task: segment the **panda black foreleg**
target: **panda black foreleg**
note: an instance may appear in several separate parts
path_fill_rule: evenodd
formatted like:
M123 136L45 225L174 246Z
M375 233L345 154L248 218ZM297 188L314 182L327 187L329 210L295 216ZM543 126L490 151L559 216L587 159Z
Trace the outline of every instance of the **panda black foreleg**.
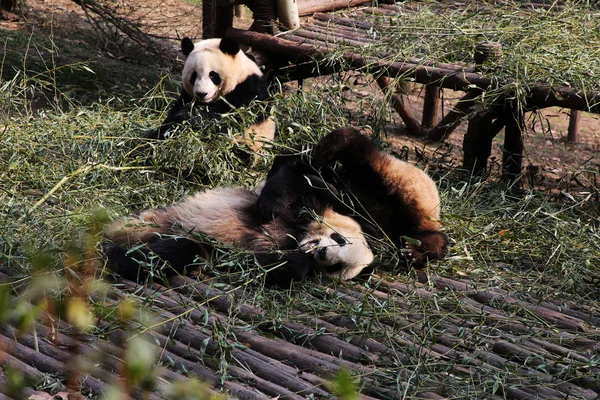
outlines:
M362 164L366 163L369 155L374 151L378 151L375 147L370 138L362 134L357 130L353 128L339 128L334 130L324 137L313 147L312 154L312 165L316 168L322 168L340 160L346 167L346 163L351 164Z
M118 274L123 278L139 282L145 282L150 276L171 276L180 273L185 273L186 267L194 263L198 255L205 253L203 246L191 240L183 238L170 238L166 239L158 239L127 249L111 243L104 246L103 250L111 270Z
M256 253L256 258L259 264L268 271L266 276L265 283L268 286L289 287L293 281L301 281L305 279L311 267L312 260L310 255L300 250L295 250L282 253Z
M175 126L190 118L191 106L194 98L184 90L182 90L180 95L176 101L172 105L167 117L156 131L152 133L151 137L162 140L165 140L165 134Z

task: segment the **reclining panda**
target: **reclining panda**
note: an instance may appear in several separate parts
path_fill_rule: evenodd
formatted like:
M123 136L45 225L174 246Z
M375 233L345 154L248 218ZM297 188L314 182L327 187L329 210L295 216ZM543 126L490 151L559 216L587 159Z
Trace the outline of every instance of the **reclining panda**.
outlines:
M193 108L199 109L200 118L213 119L234 109L250 105L253 100L265 100L267 96L267 83L265 77L255 61L243 52L237 42L229 38L203 40L194 44L191 39L186 37L181 40L181 50L186 57L182 74L182 89L179 97L173 104L166 119L153 135L156 139L164 139L166 133L176 125L190 118ZM275 122L263 114L259 114L254 125L246 129L245 134L237 140L247 144L256 152L263 144L274 139L275 129Z
M316 208L293 217L263 219L257 208L258 195L250 190L226 187L204 191L166 208L151 209L143 212L138 216L116 221L107 228L104 234L111 243L103 248L110 267L122 277L139 281L145 279L146 271L140 265L152 259L169 265L164 274L182 273L187 266L201 259L209 261L215 248L200 236L205 235L222 244L254 252L257 262L267 270L266 283L287 286L292 280L301 280L311 271L321 271L333 276L340 276L344 279L351 279L372 262L374 257L357 222L315 202ZM304 192L310 193L310 188L302 188Z
M443 258L447 252L448 238L440 229L440 198L434 182L425 172L378 150L369 138L352 129L337 129L325 137L313 148L308 157L296 155L277 158L259 194L245 189L219 188L199 193L169 208L148 210L138 216L115 222L106 231L106 237L113 243L105 249L107 257L114 270L126 278L138 278L141 273L135 253L154 254L161 260L168 262L178 273L198 257L209 259L212 248L198 241L196 234L205 234L222 243L255 252L257 261L272 271L267 277L267 283L282 285L304 278L310 270L318 270L347 279L355 277L375 259L362 230L372 238L388 240L395 245L409 247L409 261L417 268L423 267L427 262ZM341 168L334 169L336 162L340 162Z
M368 237L389 242L398 247L408 248L408 261L414 267L422 269L428 262L444 258L448 248L448 236L441 231L440 212L440 197L435 183L424 171L379 150L368 137L351 128L342 128L333 131L322 139L305 155L283 155L278 157L270 171L258 202L260 211L264 215L276 218L295 213L305 207L315 205L305 203L306 194L294 189L301 184L299 177L318 176L312 179L311 189L320 193L320 207L329 207L337 212L355 219Z

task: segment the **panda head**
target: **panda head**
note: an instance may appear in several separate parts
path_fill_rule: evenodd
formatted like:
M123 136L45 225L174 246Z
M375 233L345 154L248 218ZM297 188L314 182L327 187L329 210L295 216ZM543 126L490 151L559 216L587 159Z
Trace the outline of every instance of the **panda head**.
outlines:
M228 38L204 40L194 44L191 39L186 37L181 42L182 53L187 57L184 65L182 77L184 90L198 102L208 104L213 102L233 91L238 85L254 74L262 77L262 73L256 63L247 56L233 39Z
M359 224L352 218L327 210L324 214L322 220L313 222L308 226L307 233L300 244L300 249L311 254L314 261L321 271L333 276L339 276L345 280L353 278L357 275L374 260L374 256L367 243Z

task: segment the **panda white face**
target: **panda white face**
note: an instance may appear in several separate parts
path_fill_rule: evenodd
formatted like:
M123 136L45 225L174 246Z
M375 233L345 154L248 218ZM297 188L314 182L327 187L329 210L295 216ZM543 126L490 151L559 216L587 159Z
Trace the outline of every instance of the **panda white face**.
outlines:
M374 260L374 255L370 249L358 223L351 218L328 210L324 215L322 221L315 221L309 225L307 234L300 244L300 249L310 253L318 266L328 275L339 276L345 280L353 278L357 275Z
M211 103L228 94L251 75L258 75L262 77L262 73L256 64L243 53L235 42L230 39L207 39L195 44L186 38L182 43L182 50L187 56L182 73L183 85L186 92L194 97L196 101L205 104Z

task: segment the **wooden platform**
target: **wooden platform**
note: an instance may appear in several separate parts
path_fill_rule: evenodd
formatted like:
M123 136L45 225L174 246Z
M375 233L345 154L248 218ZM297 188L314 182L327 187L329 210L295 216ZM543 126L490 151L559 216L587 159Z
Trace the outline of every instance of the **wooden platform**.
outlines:
M352 69L375 76L380 87L387 92L395 92L395 79L408 80L427 85L424 113L427 117L419 122L404 104L400 96L391 96L394 107L404 121L410 134L436 141L442 140L450 134L478 102L483 93L494 87L496 77L491 73L485 73L475 64L447 64L424 58L400 58L397 50L378 46L379 38L386 35L386 28L373 22L375 16L385 23L385 18L411 12L411 7L419 7L410 2L399 5L388 5L382 4L378 7L356 7L342 17L338 14L318 13L303 19L301 28L275 36L231 28L226 34L266 55L275 67L275 72L289 79L302 79L348 69ZM505 129L503 166L505 175L516 178L522 171L523 135L525 131L524 112L555 106L573 110L570 139L576 138L576 129L579 110L600 113L600 91L582 92L570 86L553 86L538 82L527 83L526 103L518 109L509 106L509 101L499 101L498 107L471 120L470 133L465 139L463 168L478 171L485 169L491 149L492 140L497 133ZM463 99L438 122L436 116L439 110L438 87L465 92ZM453 9L460 7L460 1L439 3L440 13L446 8ZM525 8L548 6L528 3L521 6Z
M597 398L600 393L600 368L597 364L600 334L600 317L598 313L558 299L541 300L492 288L481 290L462 280L422 274L418 281L391 282L373 281L369 288L359 285L324 287L322 294L347 304L350 309L360 308L362 313L307 315L305 306L312 300L300 297L293 313L275 320L264 319L270 313L251 305L253 291L241 288L235 289L222 285L210 285L187 278L177 278L170 289L159 285L145 288L126 281L102 302L109 308L124 298L140 297L155 300L147 305L156 314L153 327L130 326L126 329L99 320L97 335L77 335L63 322L39 324L34 332L18 333L10 326L0 326L0 366L13 366L34 382L46 376L65 377L71 366L91 364L91 373L77 377L84 393L99 395L112 383L121 379L123 349L132 333L147 335L159 348L159 357L163 366L159 369L163 384L196 377L233 397L246 399L327 397L332 394L329 382L341 367L358 377L363 398L393 399L404 396L434 399L449 398L469 398L484 387L486 399ZM386 304L402 308L402 313L388 314L369 310L386 310ZM16 398L24 398L34 391L29 387ZM146 398L163 398L156 391ZM6 388L0 385L0 393L6 393Z

